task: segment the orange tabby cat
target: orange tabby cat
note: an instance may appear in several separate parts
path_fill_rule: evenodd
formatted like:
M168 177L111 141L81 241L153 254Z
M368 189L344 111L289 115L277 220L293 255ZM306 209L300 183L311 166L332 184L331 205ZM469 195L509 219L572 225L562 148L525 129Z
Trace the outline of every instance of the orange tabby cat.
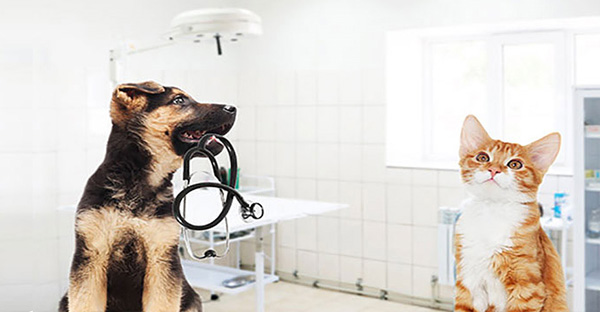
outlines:
M568 311L566 300L563 272L558 255L551 242L539 224L540 214L537 203L537 192L544 175L557 156L560 145L560 134L552 133L526 146L491 139L477 119L471 115L464 120L459 154L462 180L470 197L463 204L461 215L457 223L455 240L457 271L455 302L455 311L500 312L546 311L551 312Z

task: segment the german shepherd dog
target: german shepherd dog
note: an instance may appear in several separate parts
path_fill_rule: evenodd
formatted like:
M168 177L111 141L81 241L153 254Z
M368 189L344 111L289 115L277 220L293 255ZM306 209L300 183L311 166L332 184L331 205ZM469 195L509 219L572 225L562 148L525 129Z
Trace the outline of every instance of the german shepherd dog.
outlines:
M174 172L182 165L182 157L186 151L195 145L204 133L226 134L235 122L236 110L233 106L198 103L182 90L174 87L165 87L151 81L142 83L118 85L113 94L110 107L112 128L108 141L105 159L88 181L76 211L75 232L75 250L71 266L69 289L60 302L59 311L83 312L126 311L202 311L200 298L184 277L178 251L180 227L172 215L173 192L171 180ZM217 142L206 147L215 155L224 148Z

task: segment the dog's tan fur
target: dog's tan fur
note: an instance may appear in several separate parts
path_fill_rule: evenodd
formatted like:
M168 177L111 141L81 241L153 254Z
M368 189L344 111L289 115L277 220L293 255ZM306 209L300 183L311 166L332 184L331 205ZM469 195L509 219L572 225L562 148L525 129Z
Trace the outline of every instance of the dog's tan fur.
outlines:
M113 244L124 235L135 235L142 238L147 251L148 265L146 271L143 301L145 311L178 311L181 294L181 285L175 285L174 281L165 276L168 271L164 267L168 248L178 243L179 224L173 219L159 219L147 217L133 217L130 213L110 207L103 207L103 209L86 211L77 216L77 223L76 232L82 235L90 249L88 256L95 260L78 276L72 276L72 284L69 290L69 298L73 298L70 302L69 311L104 311L106 302L106 267L109 257L119 257L118 253L111 253Z
M161 183L165 176L174 171L182 165L182 158L172 152L172 148L170 142L164 140L165 133L172 133L174 127L173 120L184 120L189 117L189 114L178 114L168 107L160 107L149 114L145 121L145 125L144 130L141 136L152 156L152 162L148 177L148 183L153 186L157 186Z

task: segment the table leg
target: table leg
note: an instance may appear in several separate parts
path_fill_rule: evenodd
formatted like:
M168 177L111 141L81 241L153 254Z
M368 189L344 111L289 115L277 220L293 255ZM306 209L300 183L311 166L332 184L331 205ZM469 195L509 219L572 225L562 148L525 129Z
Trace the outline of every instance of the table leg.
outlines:
M209 245L211 249L215 249L214 233L213 231L209 231ZM218 298L218 294L217 296L216 292L211 290L211 300L217 300ZM215 261L215 258L210 257L209 260L210 265L214 265Z
M256 230L256 240L255 263L255 269L256 279L255 283L256 303L256 312L265 312L264 293L264 254L262 240L263 242L262 231L262 227L258 227Z
M567 258L568 254L567 250L568 232L568 228L564 226L561 232L561 261L562 263L565 282L567 281Z
M270 263L271 269L271 275L275 275L276 265L276 230L275 223L272 223L270 232L271 234L271 261L270 260L271 264Z
M240 247L241 243L242 242L238 241L236 247L236 268L239 269L240 269L241 262Z

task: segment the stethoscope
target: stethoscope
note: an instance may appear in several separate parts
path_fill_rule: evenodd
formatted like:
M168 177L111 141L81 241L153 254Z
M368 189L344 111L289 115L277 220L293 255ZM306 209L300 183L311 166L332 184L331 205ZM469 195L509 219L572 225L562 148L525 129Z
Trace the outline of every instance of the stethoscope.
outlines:
M260 203L248 203L235 188L237 179L237 157L234 149L230 141L218 134L205 134L200 139L196 146L187 151L184 155L183 160L183 173L184 189L176 195L173 205L173 214L176 220L182 227L182 236L186 250L192 259L197 260L202 260L208 258L221 258L225 256L229 250L229 228L226 216L230 210L234 198L241 204L240 213L243 220L249 220L251 218L257 220L263 217L264 213L264 209ZM220 190L222 209L220 213L214 220L207 224L201 225L196 225L189 222L185 219L186 211L186 195L195 190L204 188L216 188ZM211 166L215 177L219 178L219 166L213 154L206 147L206 145L215 141L220 142L226 149L230 159L229 181L213 182L203 182L191 184L190 162L193 158L203 156L210 160ZM190 241L190 231L204 231L212 228L225 219L225 249L223 253L219 254L212 248L205 250L203 255L199 256L194 253ZM183 208L179 208L183 202ZM224 195L225 191L227 194L226 198Z

